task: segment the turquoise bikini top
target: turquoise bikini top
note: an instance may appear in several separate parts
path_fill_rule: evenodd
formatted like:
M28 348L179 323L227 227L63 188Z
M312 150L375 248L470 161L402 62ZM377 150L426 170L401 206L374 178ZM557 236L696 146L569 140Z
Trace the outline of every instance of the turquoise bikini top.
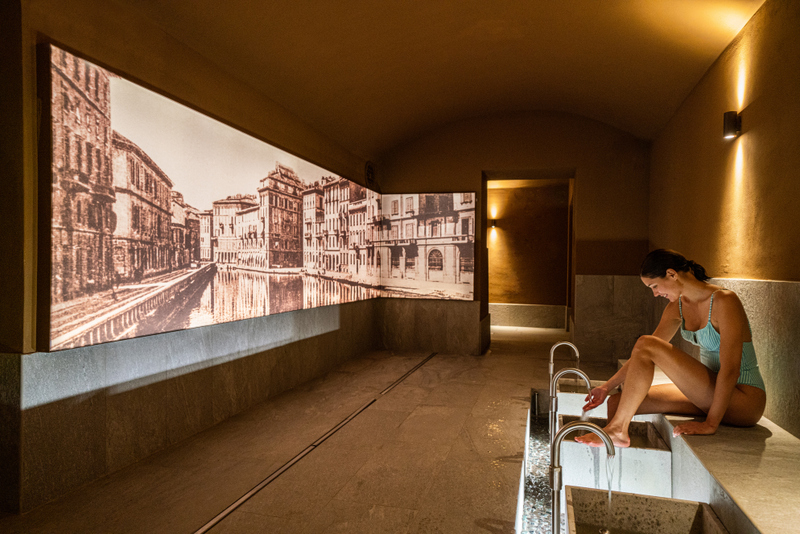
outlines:
M714 372L719 372L720 366L719 351L721 343L721 337L714 327L711 321L711 316L715 291L710 297L709 312L707 322L703 328L695 331L686 330L682 310L682 303L679 295L679 308L681 319L681 336L687 341L700 348L700 361ZM740 374L737 384L744 384L766 389L759 369L753 344L750 340L743 343L743 350L740 368Z

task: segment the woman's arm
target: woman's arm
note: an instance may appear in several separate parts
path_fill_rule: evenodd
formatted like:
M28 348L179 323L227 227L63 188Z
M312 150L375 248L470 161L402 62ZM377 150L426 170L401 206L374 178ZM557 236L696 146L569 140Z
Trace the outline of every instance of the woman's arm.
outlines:
M746 317L742 304L734 293L726 291L719 291L714 303L712 323L720 334L720 369L717 374L711 406L709 408L705 421L685 423L675 427L673 434L677 436L681 434L713 434L721 422L728 408L732 394L739 376L744 338L744 331L747 326Z
M602 404L605 400L609 392L613 390L624 382L626 377L628 364L627 361L606 383L593 389L586 398L587 404L583 407L584 411L592 409ZM669 342L677 331L680 326L680 314L677 302L670 302L663 312L660 321L653 334L654 336Z

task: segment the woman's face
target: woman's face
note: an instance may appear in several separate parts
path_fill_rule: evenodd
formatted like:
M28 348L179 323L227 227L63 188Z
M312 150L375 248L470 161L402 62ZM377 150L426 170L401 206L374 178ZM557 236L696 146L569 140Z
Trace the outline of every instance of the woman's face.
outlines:
M673 269L669 269L664 277L656 278L641 277L642 282L653 291L654 296L667 298L671 302L677 300L681 293L677 274Z

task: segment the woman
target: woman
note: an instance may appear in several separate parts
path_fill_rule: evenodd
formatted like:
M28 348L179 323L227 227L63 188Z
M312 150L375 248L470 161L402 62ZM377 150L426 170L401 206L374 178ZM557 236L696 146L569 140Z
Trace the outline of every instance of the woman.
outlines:
M628 362L608 382L590 391L584 411L601 405L611 390L624 383L622 393L608 397L608 423L605 429L617 447L630 446L628 427L634 414L663 413L705 416L705 420L690 421L674 426L673 435L690 434L713 434L720 423L741 426L754 426L762 416L766 401L765 387L758 368L748 321L741 302L735 293L707 282L709 278L703 267L674 251L659 249L648 254L641 267L640 276L643 283L653 291L654 296L665 296L669 302L653 335L639 337ZM679 328L683 338L701 348L701 361L697 360L668 343ZM671 379L671 384L651 386L655 365ZM588 434L575 439L591 446L601 446L602 442L595 434Z

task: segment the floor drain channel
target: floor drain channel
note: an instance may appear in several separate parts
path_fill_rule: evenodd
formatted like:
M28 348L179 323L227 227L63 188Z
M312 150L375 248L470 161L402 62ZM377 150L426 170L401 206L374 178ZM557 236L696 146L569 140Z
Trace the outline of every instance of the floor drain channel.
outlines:
M339 423L301 452L237 500L194 533L195 534L205 534L250 498L273 481L330 437L365 410L377 400L402 382L436 355L435 351L416 365L382 391L379 396L370 400Z

